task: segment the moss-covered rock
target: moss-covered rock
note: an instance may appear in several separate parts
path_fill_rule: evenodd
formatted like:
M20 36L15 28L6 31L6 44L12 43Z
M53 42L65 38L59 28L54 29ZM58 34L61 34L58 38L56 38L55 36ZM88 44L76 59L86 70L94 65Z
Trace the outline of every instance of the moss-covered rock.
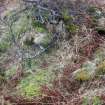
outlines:
M88 71L84 68L77 70L74 74L74 78L77 80L82 81L86 81L91 79L91 76Z
M96 74L99 75L105 75L105 59L103 62L99 64L96 70Z
M89 80L93 78L95 73L96 67L95 63L89 61L85 62L82 66L83 67L79 69L74 72L74 77L77 81L78 80L84 81Z

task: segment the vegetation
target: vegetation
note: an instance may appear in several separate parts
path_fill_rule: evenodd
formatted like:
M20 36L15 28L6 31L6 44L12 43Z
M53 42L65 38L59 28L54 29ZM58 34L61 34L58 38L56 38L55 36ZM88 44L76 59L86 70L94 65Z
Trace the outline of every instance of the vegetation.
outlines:
M9 44L10 43L2 42L1 42L0 45L0 53L2 53L6 52L7 48L8 50Z
M104 75L105 71L105 61L104 61L100 64L99 65L97 68L97 73L100 75Z
M75 75L75 79L77 80L84 81L91 79L91 74L90 76L89 72L84 69L79 70Z
M92 102L88 102L91 101L87 98L89 97L85 97L82 105L87 105L91 103L93 105L102 105L102 103L100 99L101 98L97 96L93 96L92 98Z
M32 24L33 26L36 30L38 32L42 33L47 32L47 30L44 25L39 22L38 22L34 20L33 20Z
M36 73L29 75L22 80L19 85L19 86L16 87L19 88L21 95L28 97L26 98L31 98L35 96L39 96L42 95L41 92L41 86L46 85L50 86L51 82L52 80L53 82L54 76L55 75L47 70L38 70Z
M41 0L7 0L2 0L0 3L0 66L0 105L104 105L105 103L105 84L104 80L105 72L105 11L104 7L105 3L104 0Z

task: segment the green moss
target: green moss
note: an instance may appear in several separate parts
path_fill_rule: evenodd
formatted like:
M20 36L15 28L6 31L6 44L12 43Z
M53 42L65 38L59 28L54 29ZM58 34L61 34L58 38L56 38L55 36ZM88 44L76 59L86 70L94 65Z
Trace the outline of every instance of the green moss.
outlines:
M70 21L71 19L72 21L72 17L68 15L65 14L63 18L64 18L64 22L66 23Z
M21 95L25 95L25 97L30 98L34 96L41 95L40 88L40 86L37 86L33 83L28 83L30 84L24 85L24 88L23 86L22 91ZM28 85L28 86L27 87L27 85Z
M39 22L38 22L34 20L33 19L32 24L33 28L35 28L37 32L43 33L47 32L47 30L44 25Z
M78 26L73 24L68 24L70 25L66 25L66 29L70 32L76 32L78 30Z
M44 85L48 85L49 87L51 80L52 82L54 78L54 74L52 73L50 72L52 71L44 70L40 70L38 71L34 74L29 75L29 76L24 78L20 83L18 87L19 90L22 96L24 96L28 98L32 98L32 97L41 95L42 94L41 91L41 86Z
M36 29L35 27L36 31L42 33L46 32L46 29L42 27L36 27Z

